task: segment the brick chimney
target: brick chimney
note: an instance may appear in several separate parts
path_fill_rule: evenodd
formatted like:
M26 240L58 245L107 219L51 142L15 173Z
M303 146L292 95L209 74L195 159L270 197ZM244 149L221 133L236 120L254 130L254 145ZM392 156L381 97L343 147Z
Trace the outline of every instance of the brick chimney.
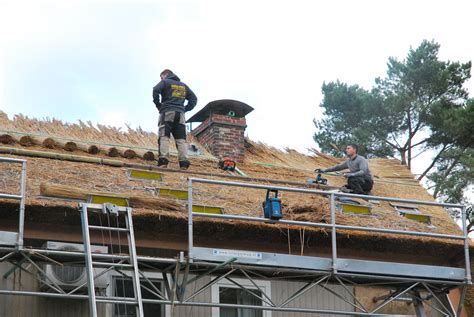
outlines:
M188 120L188 122L202 122L199 126L191 131L191 134L215 156L219 158L228 157L238 162L243 162L245 156L244 137L244 133L247 126L245 116L253 110L253 108L241 102L233 100L218 100L210 103Z

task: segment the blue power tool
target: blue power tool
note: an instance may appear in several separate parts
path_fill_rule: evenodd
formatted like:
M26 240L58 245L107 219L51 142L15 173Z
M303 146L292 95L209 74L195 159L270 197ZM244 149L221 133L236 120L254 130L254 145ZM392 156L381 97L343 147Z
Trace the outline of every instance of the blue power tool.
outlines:
M278 190L274 190L268 189L267 191L266 198L263 204L264 213L264 217L268 219L274 220L278 220L282 218L283 217L282 212L281 200L278 196ZM274 195L273 197L269 197L272 192Z
M321 173L318 173L315 179L312 179L308 180L308 183L312 184L316 184L327 185L328 181L327 179L322 177Z

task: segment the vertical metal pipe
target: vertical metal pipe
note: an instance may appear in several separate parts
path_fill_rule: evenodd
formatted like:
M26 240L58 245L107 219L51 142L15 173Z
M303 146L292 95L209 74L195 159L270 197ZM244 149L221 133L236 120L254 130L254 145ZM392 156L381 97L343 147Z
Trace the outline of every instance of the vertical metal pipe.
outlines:
M425 317L427 316L426 313L423 303L422 299L421 301L421 296L419 291L415 291L414 294L413 300L413 304L415 309L416 315L418 317Z
M464 244L466 272L466 283L470 285L472 283L471 280L471 269L470 265L469 248L469 238L467 230L467 217L466 212L467 214L467 209L464 205L461 211L462 215L462 223L464 238Z
M97 312L95 291L92 261L92 256L90 246L90 241L88 219L87 204L82 204L81 215L81 219L84 245L86 268L88 287L89 305L90 317L97 317Z
M465 298L465 297L467 290L468 287L467 286L463 286L461 291L460 298L456 315L457 317L461 317L463 305Z
M192 178L189 178L188 181L188 253L189 263L193 263L193 210L192 189Z
M19 221L19 228L17 244L17 249L21 250L23 248L24 240L23 242L24 234L24 223L25 213L26 191L26 161L22 161L22 167L20 179L20 192L21 198L20 202Z
M336 220L335 201L335 197L334 193L331 193L330 198L330 202L331 222L332 227L331 232L332 256L332 268L334 273L338 272L337 271L337 254L336 233Z
M469 239L467 229L467 216L466 214L467 210L466 206L463 206L461 210L462 221L462 225L464 237L465 264L466 274L465 281L467 285L471 285L472 284L471 279L471 273L469 253ZM456 316L461 316L462 309L464 302L465 295L467 290L467 286L464 286L462 290L457 312Z
M126 226L129 232L128 233L128 242L130 258L130 261L133 266L133 284L135 292L135 296L137 303L137 317L144 317L142 297L141 292L141 288L139 272L137 257L136 249L134 232L132 214L132 209L127 207L125 216Z

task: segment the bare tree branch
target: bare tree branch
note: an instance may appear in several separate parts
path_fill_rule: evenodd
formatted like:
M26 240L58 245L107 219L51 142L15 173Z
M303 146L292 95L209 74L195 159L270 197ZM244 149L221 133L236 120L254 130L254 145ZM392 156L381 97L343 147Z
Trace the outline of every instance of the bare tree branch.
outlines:
M425 170L417 179L419 181L421 181L434 166L437 162L441 156L441 155L448 147L448 145L444 145L443 147L438 153L432 161L431 163Z
M423 140L411 145L411 148L413 148L417 146L427 142L429 139L430 138L427 138L423 139Z

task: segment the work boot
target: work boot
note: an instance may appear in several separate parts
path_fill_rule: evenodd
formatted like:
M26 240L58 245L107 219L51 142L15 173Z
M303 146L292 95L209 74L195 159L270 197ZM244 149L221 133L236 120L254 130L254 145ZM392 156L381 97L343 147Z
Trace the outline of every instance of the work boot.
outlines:
M340 191L344 193L353 193L353 190L348 188L345 186L344 186L340 188Z
M166 168L168 166L169 160L166 158L161 158L161 156L158 160L158 167Z
M184 161L179 161L179 165L181 170L187 170L191 164L188 160L182 160Z

